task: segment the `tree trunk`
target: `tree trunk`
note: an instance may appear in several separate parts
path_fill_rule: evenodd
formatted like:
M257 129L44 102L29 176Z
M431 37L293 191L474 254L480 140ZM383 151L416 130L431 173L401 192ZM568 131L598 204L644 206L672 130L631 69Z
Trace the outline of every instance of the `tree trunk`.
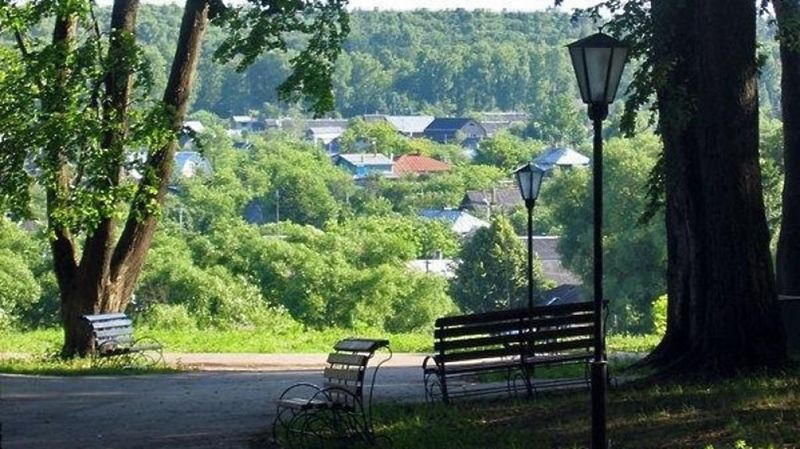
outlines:
M782 95L782 110L784 141L784 162L785 174L782 198L782 208L781 227L777 249L776 266L776 277L778 293L783 295L800 296L800 40L800 0L773 0L779 28L782 75L781 85Z
M742 369L779 365L785 361L785 339L778 313L771 263L758 160L758 97L756 83L755 33L755 6L750 0L688 0L681 2L653 0L652 9L655 26L657 59L675 63L669 80L658 89L660 125L665 147L666 182L667 186L668 288L669 299L667 335L647 361L668 371L729 373Z
M62 316L65 332L64 355L86 355L91 345L91 336L86 331L80 318L84 314L122 311L127 307L142 268L156 228L157 217L153 212L155 207L163 206L172 169L177 145L174 137L161 148L153 153L148 160L146 170L135 197L124 230L114 246L115 222L108 217L87 237L81 262L71 274L65 269L62 275L57 272L62 293ZM176 137L183 124L203 38L208 22L209 5L207 0L187 0L175 56L163 100L169 119L169 124ZM110 72L105 79L108 101L104 109L104 118L117 126L105 136L104 147L123 157L122 143L127 132L127 116L132 80L129 68ZM112 14L112 32L109 54L112 59L123 51L122 33L134 33L138 0L116 0ZM119 182L119 166L112 163L109 167L109 182L113 185Z

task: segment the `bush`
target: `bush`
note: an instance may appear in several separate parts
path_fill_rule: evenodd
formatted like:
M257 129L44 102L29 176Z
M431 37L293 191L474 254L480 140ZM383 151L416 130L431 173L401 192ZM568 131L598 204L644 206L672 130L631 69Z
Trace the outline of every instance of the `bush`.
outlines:
M41 289L34 275L28 267L25 260L7 249L0 249L0 327L7 326L17 321L23 312L40 297Z
M655 299L652 304L652 318L655 335L665 335L667 324L667 306L668 298L666 294L664 294Z
M197 327L196 321L191 317L187 308L184 304L166 304L162 303L152 305L146 312L142 318L143 323L153 328L162 329L193 329Z

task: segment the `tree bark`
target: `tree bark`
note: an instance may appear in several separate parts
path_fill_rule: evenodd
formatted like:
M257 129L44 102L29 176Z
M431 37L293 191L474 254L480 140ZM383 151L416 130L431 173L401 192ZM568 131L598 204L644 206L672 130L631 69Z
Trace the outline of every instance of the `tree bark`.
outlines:
M743 369L780 365L786 360L785 340L778 312L770 257L758 159L758 97L756 83L755 32L755 6L750 0L688 0L677 2L670 0L652 0L652 10L655 27L656 57L661 63L675 64L669 73L669 80L658 88L660 127L665 147L668 256L668 319L666 336L647 361L666 371L729 373Z
M800 296L800 40L800 0L772 0L779 27L782 76L781 80L783 132L784 136L784 185L782 195L782 205L781 228L777 247L776 266L776 280L778 293L783 295Z
M163 206L172 170L177 143L175 137L151 155L134 199L123 231L118 241L114 243L116 225L113 219L107 218L87 237L81 262L71 270L57 271L62 294L62 316L65 332L64 355L86 355L91 345L91 337L83 326L81 315L123 311L129 303L157 225L156 208ZM176 137L183 124L204 34L208 23L209 4L207 0L187 0L175 56L163 99L170 126ZM104 139L103 145L117 157L124 157L122 144L127 132L127 119L132 83L132 70L128 67L116 67L107 74L105 81L107 101L104 105L104 117L111 126ZM135 0L117 0L112 11L112 29L109 55L112 61L126 51L123 38L126 33L133 35L139 1ZM107 166L109 186L118 185L120 178L118 159Z
M87 338L87 334L74 324L80 321L81 315L91 312L91 302L82 297L75 297L69 293L76 289L78 268L76 257L77 251L73 235L63 223L51 220L48 224L52 237L50 243L54 261L54 269L61 294L61 314L65 335L64 354L68 356L87 351L84 342ZM53 61L58 61L58 66L54 67L56 77L53 85L44 87L49 90L42 101L42 108L50 117L58 117L67 110L62 99L66 97L64 87L69 76L68 56L75 44L77 29L77 19L72 15L56 16L52 37L52 45L61 54ZM46 198L48 217L53 216L53 211L63 208L69 191L70 181L70 172L66 161L65 148L58 142L51 142L46 149L46 162L52 169L55 177L46 184Z

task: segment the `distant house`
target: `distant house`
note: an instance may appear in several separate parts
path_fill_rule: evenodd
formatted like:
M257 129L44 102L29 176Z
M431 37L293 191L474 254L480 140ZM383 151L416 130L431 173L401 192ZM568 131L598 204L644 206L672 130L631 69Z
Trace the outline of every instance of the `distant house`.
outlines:
M239 134L243 131L254 132L260 132L266 129L265 123L260 121L256 118L251 116L235 115L231 119L231 131L238 132Z
M480 123L486 131L488 137L490 138L495 136L500 131L515 126L524 127L530 119L530 115L526 113L516 112L486 112L479 114L482 116Z
M394 173L399 176L416 175L427 175L435 173L447 172L451 168L449 164L429 157L417 154L406 154L398 157L394 162Z
M590 162L589 158L569 148L562 148L554 147L547 150L541 155L534 159L534 163L544 169L552 168L557 166L562 167L588 166Z
M305 136L306 139L323 146L328 154L337 154L340 149L340 138L344 133L346 128L340 127L315 127L306 127Z
M394 177L393 166L393 161L385 155L377 153L338 154L335 161L336 165L341 166L353 174L354 179L359 180L375 174L386 177Z
M460 209L470 211L481 217L489 217L493 212L507 213L511 211L518 205L524 204L518 188L509 186L507 187L494 188L486 191L467 191L460 204Z
M444 221L448 223L452 231L461 236L468 236L474 233L478 228L489 227L489 223L474 216L464 211L448 209L440 210L428 209L420 211L419 215L424 218Z
M173 171L174 175L183 178L191 178L199 174L211 174L211 165L199 152L193 151L179 151L175 153L175 166Z
M426 128L433 122L434 116L404 116L373 114L368 114L363 116L364 121L368 122L381 121L385 121L391 124L401 134L407 137L414 138L423 136Z
M559 236L533 236L532 241L532 245L534 256L541 262L544 278L558 285L568 284L575 285L580 285L581 281L579 277L565 268L561 262L561 257L558 251ZM524 246L527 242L527 236L521 236L520 239Z
M424 137L439 143L459 143L463 146L469 148L477 148L479 142L487 137L486 131L479 123L472 119L468 118L436 118L424 129Z

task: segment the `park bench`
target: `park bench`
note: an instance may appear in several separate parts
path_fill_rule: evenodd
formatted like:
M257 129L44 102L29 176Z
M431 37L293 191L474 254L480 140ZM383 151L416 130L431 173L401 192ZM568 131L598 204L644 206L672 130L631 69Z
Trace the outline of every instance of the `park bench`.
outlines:
M440 318L436 320L434 332L434 354L423 359L423 377L427 401L442 399L446 404L455 397L502 393L515 394L523 391L530 396L536 389L578 383L589 385L588 363L593 357L593 305L591 302L523 308ZM585 372L582 378L553 379L534 382L535 367L583 363ZM500 375L504 382L476 382L476 377L495 378Z
M111 314L83 315L83 319L87 324L92 335L92 354L93 364L100 365L110 362L118 363L124 366L154 366L163 363L162 345L152 337L134 338L133 322L125 313L113 313Z
M277 401L277 410L273 425L273 439L287 447L327 447L326 443L334 442L338 443L359 442L373 445L376 441L372 421L372 395L378 369L393 356L387 340L349 338L337 342L327 358L327 366L323 372L324 382L320 385L300 383L291 386L282 393ZM384 348L389 353L373 369L370 383L365 385L368 364L378 350Z

